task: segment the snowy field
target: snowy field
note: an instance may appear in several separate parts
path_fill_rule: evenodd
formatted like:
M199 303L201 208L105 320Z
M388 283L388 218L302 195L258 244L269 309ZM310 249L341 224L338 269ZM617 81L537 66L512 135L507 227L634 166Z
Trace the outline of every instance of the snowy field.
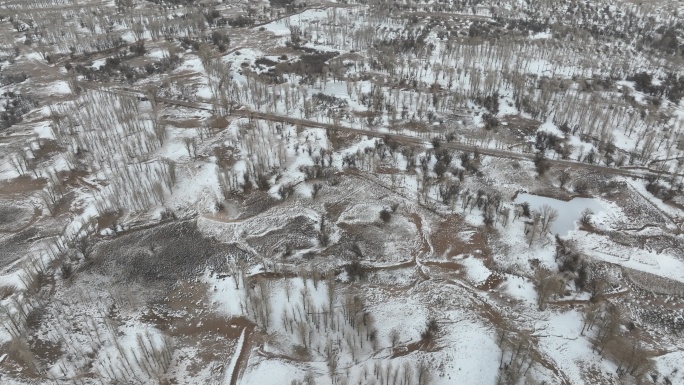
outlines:
M675 2L571 1L562 3L506 1L489 4L446 2L302 2L289 0L245 2L114 1L6 0L0 20L0 376L3 384L223 384L228 385L683 384L681 338L684 327L684 130L684 71L681 67L683 7Z

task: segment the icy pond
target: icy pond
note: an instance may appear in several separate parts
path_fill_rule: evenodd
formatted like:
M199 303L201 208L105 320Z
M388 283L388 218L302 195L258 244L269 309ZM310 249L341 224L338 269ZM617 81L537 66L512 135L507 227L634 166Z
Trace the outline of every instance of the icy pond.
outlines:
M531 210L538 209L544 205L549 205L558 211L558 218L552 225L550 230L554 234L565 235L569 232L575 229L575 221L579 220L581 216L581 212L587 208L596 213L605 209L596 199L588 198L575 198L569 201L565 201L526 193L522 193L517 196L513 203L518 203L529 202Z

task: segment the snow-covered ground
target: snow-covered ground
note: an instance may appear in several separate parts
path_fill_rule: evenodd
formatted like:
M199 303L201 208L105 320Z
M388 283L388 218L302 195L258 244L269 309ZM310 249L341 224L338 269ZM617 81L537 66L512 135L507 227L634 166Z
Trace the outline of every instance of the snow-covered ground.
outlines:
M246 10L235 4L162 7L139 3L129 10L124 2L78 3L79 11L58 1L5 5L17 14L3 27L1 113L18 108L22 115L0 137L0 322L0 375L12 384L30 381L65 383L379 384L618 383L677 383L684 286L683 210L671 196L681 195L681 143L684 103L671 100L670 58L654 52L677 20L672 10L656 5L585 3L584 8L514 1L476 7L437 3L387 4L340 4L277 10L258 3ZM618 36L648 18L649 47ZM533 157L564 161L572 180L560 188L558 162L546 171L531 161ZM559 212L547 229L538 213L546 204ZM178 54L179 64L163 73L150 66ZM138 39L145 42L146 55L129 55ZM498 156L479 156L471 147L500 151ZM227 26L210 26L214 8ZM24 71L29 75L20 83L4 74ZM637 75L643 70L654 76L646 87ZM531 215L522 214L522 202L530 202ZM619 168L636 178L611 175ZM579 224L582 210L594 212ZM565 17L579 18L571 27Z

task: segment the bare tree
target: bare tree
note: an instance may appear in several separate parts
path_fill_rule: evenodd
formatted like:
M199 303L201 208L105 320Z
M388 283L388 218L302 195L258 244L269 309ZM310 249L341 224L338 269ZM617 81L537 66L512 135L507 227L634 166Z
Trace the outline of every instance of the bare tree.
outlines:
M532 213L532 222L526 222L526 226L525 228L528 239L528 246L532 247L531 246L540 231L541 215L537 210Z
M196 155L196 141L194 137L186 137L182 139L189 156L194 158Z
M392 347L395 348L397 347L399 342L400 336L400 335L397 329L392 329L389 334L389 339Z
M139 21L132 23L131 30L137 43L143 40L143 36L145 31L145 27L143 23Z
M334 384L337 374L337 370L339 362L339 353L337 349L333 346L332 341L328 339L325 347L326 359L327 367L328 365L329 374Z
M79 252L84 259L89 258L92 253L94 249L94 243L88 235L84 235L74 241L74 246Z
M544 268L540 268L535 273L535 287L537 291L537 303L539 310L545 310L547 302L552 296L560 293L564 286L562 279L559 275L554 273L549 270Z
M557 177L559 183L559 187L563 190L564 186L572 181L572 176L569 170L568 169L564 169L560 171L559 170Z
M584 210L583 210L581 214L581 223L584 225L589 225L591 222L591 216L594 214L592 210L588 208Z
M539 214L540 212L540 217L541 233L546 234L553 223L557 220L558 216L558 211L550 206L545 204L540 209Z
M293 287L292 280L290 279L286 279L284 283L284 291L288 302L290 302L290 297L292 293Z
M583 318L583 325L580 335L584 335L585 330L590 330L598 318L601 310L599 304L594 303L589 306L585 307L582 314Z
M241 263L235 260L231 260L227 265L227 268L234 283L236 291L239 287L239 283L240 284L244 269L245 268L244 263ZM243 288L244 286L244 280L243 283ZM288 298L289 300L289 295Z
M596 323L598 329L594 341L595 350L596 348L600 355L613 339L618 338L620 334L620 326L622 315L621 309L617 306L609 303L606 310Z
M322 189L323 185L320 183L314 183L312 186L312 198L314 198L315 199L319 191Z
M575 180L574 184L573 185L574 191L579 194L586 194L589 188L589 184L584 180L580 179L581 180Z

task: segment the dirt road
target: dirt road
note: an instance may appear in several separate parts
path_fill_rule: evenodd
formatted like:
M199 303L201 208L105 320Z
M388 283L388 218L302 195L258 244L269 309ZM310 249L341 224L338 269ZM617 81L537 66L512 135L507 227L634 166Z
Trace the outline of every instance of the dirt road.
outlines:
M431 146L428 140L421 138L400 134L377 131L366 129L354 128L284 116L253 111L242 108L231 111L231 116L235 116L247 118L272 121L315 128L322 128L328 130L336 130L371 137L392 139L400 143ZM562 168L581 169L600 174L639 178L644 178L651 176L671 175L671 173L655 171L647 168L616 168L567 160L547 159L550 165ZM442 142L440 147L471 152L477 151L480 155L524 161L534 161L535 155L531 153L525 153L505 150L486 148L455 142ZM195 102L163 98L157 98L157 102L194 109L213 111L214 107L211 103ZM145 97L144 93L136 90L115 88L103 88L91 83L80 83L84 88L93 89L141 98Z

